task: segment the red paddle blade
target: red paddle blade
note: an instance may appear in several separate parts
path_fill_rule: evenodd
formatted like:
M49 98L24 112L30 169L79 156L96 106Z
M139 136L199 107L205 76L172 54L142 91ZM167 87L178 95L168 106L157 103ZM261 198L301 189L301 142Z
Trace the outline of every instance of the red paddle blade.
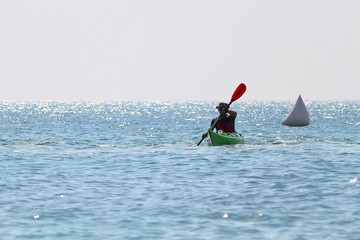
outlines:
M230 103L231 101L231 103L237 100L245 93L246 89L246 85L243 83L241 83L234 92L232 96Z

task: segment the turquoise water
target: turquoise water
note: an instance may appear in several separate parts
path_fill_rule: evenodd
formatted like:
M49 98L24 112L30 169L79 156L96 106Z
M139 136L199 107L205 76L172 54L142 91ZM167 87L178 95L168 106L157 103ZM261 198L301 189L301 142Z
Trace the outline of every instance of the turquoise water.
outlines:
M0 103L0 207L0 239L258 239L360 239L360 101L326 102L305 102L311 116L311 125L304 127L288 127L281 125L295 103L283 102L246 102L238 101L231 106L238 114L236 129L245 136L245 144L232 146L210 147L204 141L199 147L195 146L217 113L214 107L217 102L129 102L95 103L80 102L74 103Z

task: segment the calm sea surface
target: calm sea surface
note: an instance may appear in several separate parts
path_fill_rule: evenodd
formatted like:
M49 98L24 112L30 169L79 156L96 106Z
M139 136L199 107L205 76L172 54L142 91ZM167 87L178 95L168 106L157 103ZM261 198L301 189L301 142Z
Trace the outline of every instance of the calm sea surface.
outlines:
M235 128L245 136L245 144L231 146L211 147L204 141L199 147L195 146L209 126L211 119L217 116L216 102L112 102L41 103L0 102L0 239L155 239L348 239L360 239L360 101L324 102L305 102L311 116L311 125L304 127L289 127L281 125L296 102L245 102L240 100L231 106L238 114Z

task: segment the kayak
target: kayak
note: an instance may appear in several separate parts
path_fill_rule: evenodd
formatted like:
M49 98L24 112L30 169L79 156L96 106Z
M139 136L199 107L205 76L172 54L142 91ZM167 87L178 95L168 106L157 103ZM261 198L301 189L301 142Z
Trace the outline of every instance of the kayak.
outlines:
M209 129L208 132L209 140L209 144L215 146L227 145L236 144L240 144L244 143L244 137L240 134L235 132L231 133L227 132L217 133Z

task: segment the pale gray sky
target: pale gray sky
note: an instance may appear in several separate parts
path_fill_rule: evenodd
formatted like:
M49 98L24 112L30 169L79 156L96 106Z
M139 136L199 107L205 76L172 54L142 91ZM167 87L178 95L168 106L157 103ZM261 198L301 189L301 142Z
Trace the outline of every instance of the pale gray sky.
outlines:
M243 82L249 87L243 98L249 100L270 100L297 99L298 94L302 94L304 100L329 100L360 99L360 0L245 0L180 0L104 0L100 1L86 0L0 0L0 7L0 100L224 100L228 100L239 83Z

